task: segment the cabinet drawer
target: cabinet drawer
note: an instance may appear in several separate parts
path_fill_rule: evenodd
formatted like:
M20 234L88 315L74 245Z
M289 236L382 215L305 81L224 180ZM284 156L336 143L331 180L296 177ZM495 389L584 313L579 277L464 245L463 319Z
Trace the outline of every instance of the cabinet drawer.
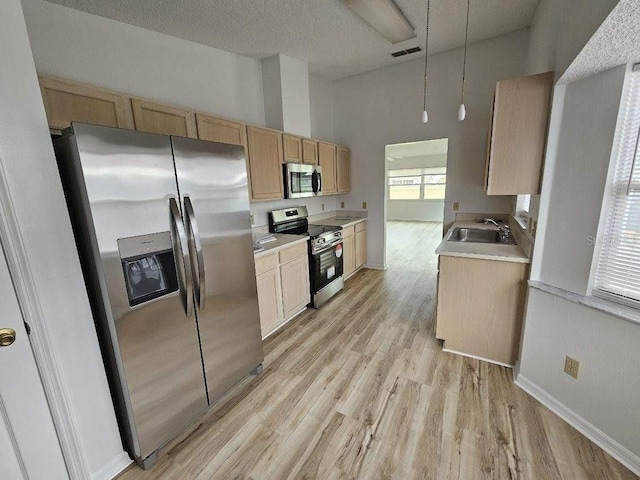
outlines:
M355 225L355 231L356 233L361 232L366 230L367 228L366 222L362 222Z
M256 275L259 275L270 270L277 268L278 264L278 257L277 253L273 253L265 255L255 258Z
M288 262L296 259L303 256L307 257L307 243L305 242L288 248L284 249L279 252L279 256L280 264L284 264Z
M346 227L342 229L342 234L343 238L349 237L354 235L355 233L355 227L353 224L352 226Z

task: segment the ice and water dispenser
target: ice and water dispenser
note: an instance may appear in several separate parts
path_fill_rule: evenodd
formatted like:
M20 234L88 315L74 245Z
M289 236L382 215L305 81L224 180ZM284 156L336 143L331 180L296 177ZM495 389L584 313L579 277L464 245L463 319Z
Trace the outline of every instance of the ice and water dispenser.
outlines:
M146 235L118 239L118 247L130 306L132 307L176 291L178 287L178 281L170 231Z

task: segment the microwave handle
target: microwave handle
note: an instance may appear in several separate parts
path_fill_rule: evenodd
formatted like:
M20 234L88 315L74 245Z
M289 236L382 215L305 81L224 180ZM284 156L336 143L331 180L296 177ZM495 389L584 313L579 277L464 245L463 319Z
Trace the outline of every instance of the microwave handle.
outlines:
M312 176L312 184L313 194L317 194L322 192L322 174L317 172L318 171L314 170Z

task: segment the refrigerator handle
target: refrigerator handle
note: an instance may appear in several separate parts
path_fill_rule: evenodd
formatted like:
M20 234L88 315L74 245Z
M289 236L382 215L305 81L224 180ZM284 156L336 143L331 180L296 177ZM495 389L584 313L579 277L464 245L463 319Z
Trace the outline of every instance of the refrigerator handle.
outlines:
M170 206L171 222L172 238L178 273L178 281L186 316L189 317L193 314L192 289L192 279L191 266L189 258L189 254L187 237L176 199L171 197L169 202Z
M206 290L206 283L202 243L191 200L185 195L184 201L185 213L190 247L195 251L195 257L197 261L196 265L192 265L193 276L195 281L195 294L198 307L199 310L204 310L205 306Z

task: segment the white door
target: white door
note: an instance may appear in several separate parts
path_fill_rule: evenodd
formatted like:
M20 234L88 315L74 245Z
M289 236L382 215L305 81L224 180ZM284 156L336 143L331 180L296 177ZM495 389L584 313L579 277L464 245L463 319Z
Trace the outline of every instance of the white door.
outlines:
M48 480L69 479L33 355L3 252L0 248L0 477L4 480ZM15 341L10 342L15 331Z

